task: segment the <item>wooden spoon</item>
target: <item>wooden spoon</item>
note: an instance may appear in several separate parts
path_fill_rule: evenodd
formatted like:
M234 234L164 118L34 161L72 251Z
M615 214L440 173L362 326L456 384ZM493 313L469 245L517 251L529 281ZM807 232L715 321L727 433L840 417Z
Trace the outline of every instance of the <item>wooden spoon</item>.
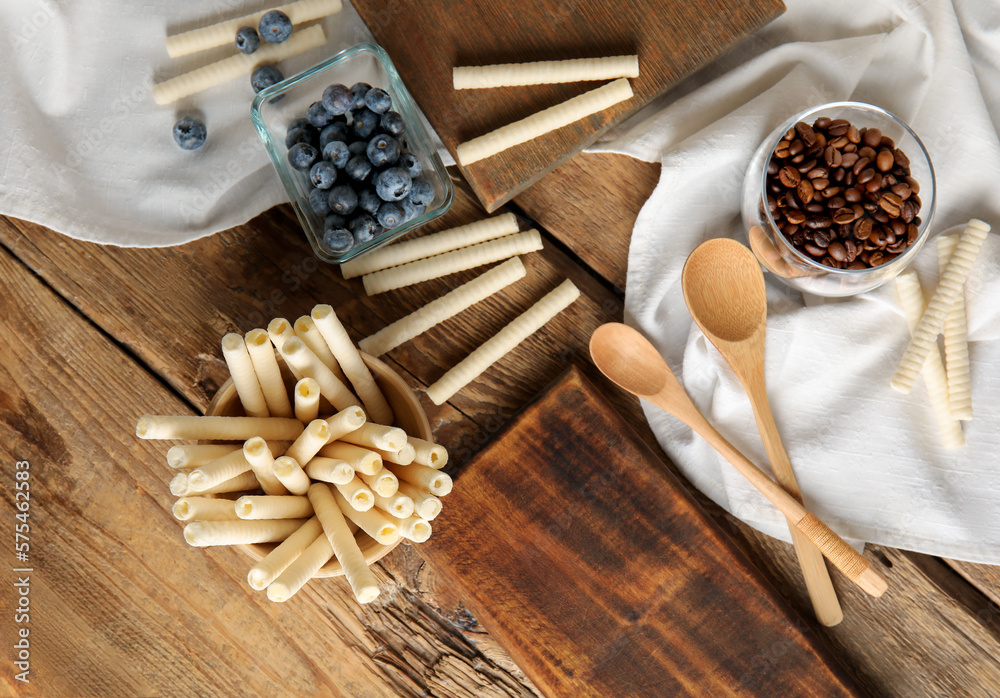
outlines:
M756 420L775 478L781 486L801 503L802 499L793 471L774 422L766 392L764 376L764 345L767 311L764 278L757 259L747 248L734 240L719 237L702 243L688 257L682 273L682 287L686 303L694 320L731 366L748 394ZM842 610L820 551L806 539L790 519L789 523L793 543L817 619L825 626L837 625L843 618Z
M656 349L639 332L620 323L609 323L598 327L590 341L590 350L593 361L602 373L621 388L646 400L672 414L702 436L766 497L850 579L868 594L878 598L888 588L887 582L869 566L869 562L841 539L838 535L771 479L726 440L700 413Z

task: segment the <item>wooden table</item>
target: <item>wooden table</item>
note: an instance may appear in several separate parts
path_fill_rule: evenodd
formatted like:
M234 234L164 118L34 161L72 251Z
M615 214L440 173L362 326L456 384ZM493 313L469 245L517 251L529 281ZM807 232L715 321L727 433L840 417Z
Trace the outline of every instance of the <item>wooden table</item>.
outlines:
M246 331L277 315L295 319L318 302L334 303L357 340L458 284L455 277L368 299L357 279L345 283L336 269L316 263L289 208L282 205L235 229L180 247L147 250L112 248L74 241L33 224L0 217L0 464L4 539L15 539L15 461L30 462L31 685L13 680L14 608L14 550L5 554L1 608L5 695L70 696L272 695L532 696L536 689L467 611L446 580L430 573L410 544L403 544L374 567L385 592L372 605L358 606L342 580L310 584L288 604L274 604L246 586L247 559L236 550L188 548L172 515L164 444L134 438L135 419L142 413L201 413L226 375L218 341L226 331ZM546 248L528 257L529 278L482 307L391 352L387 360L416 387L425 386L558 281L570 277L585 294L570 314L559 318L440 408L421 396L437 435L460 465L570 362L603 387L648 443L656 445L635 401L608 386L588 361L586 342L599 323L622 319L628 241L638 209L657 183L660 167L617 156L579 155L515 199L511 209L544 230ZM874 601L834 574L846 619L834 629L816 625L789 545L763 537L702 498L702 503L864 687L879 696L1000 695L1000 574L997 569L871 545L865 555L890 582L889 593ZM447 227L483 215L459 181L455 207L436 227Z

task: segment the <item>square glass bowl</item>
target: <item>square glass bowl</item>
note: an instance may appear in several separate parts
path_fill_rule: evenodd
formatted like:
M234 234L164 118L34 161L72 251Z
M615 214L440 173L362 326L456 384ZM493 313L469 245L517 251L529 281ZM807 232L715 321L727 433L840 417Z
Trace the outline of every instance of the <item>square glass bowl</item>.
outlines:
M892 279L913 261L930 234L930 225L935 208L936 191L934 170L929 156L921 141L908 125L891 113L877 106L859 102L837 102L818 106L797 114L775 129L762 143L752 158L745 177L742 194L742 217L747 229L751 248L764 268L774 274L791 287L820 296L833 297L851 296L871 290ZM909 160L911 175L919 185L920 209L916 240L897 256L880 265L863 269L837 269L823 264L798 250L778 228L767 202L767 168L776 147L788 131L800 121L812 125L818 117L845 119L858 128L878 128L884 136L892 138L896 147L905 153Z
M370 43L363 43L345 50L309 69L264 89L256 97L251 108L251 118L291 201L292 206L316 255L322 260L333 263L342 263L399 237L444 214L453 203L454 189L446 170L431 141L413 101L388 55L381 47ZM395 228L385 230L372 239L339 255L332 253L323 243L324 217L316 213L309 204L308 197L312 187L307 172L298 171L289 164L285 138L288 126L294 119L305 117L309 105L321 99L324 90L331 84L341 83L349 88L359 81L384 89L391 97L393 110L401 115L405 126L403 151L412 153L420 162L424 177L434 188L434 198L422 214Z

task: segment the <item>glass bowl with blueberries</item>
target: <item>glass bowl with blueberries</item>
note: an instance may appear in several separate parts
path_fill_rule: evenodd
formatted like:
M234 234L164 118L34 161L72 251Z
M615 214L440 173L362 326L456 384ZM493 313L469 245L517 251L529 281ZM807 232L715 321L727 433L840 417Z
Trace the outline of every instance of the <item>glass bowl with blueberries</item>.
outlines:
M454 199L454 188L412 99L386 52L377 45L363 42L299 74L260 90L251 108L252 119L316 255L327 262L342 263L401 236L446 212Z
M930 234L930 224L935 208L935 177L931 160L922 142L909 126L887 110L867 103L845 101L821 105L801 112L780 125L758 148L747 170L742 193L742 213L750 245L763 267L793 288L824 297L846 297L869 291L894 278L913 261Z

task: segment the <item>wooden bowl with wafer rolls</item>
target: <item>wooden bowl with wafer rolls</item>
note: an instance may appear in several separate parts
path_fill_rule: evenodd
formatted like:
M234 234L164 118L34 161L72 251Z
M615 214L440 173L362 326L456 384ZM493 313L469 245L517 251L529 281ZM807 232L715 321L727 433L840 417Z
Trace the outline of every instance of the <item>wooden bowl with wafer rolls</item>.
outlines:
M429 421L415 393L397 373L385 363L363 352L361 355L394 414L393 426L401 428L407 435L433 441L433 435ZM206 416L240 416L245 414L234 384L230 378L220 388L209 405ZM359 529L354 536L366 561L370 565L387 554L398 545L402 538L391 544L385 545L378 542ZM276 547L277 543L237 545L257 563ZM334 577L345 574L337 558L333 558L313 576L318 577ZM248 493L232 493L223 495L212 495L218 497L235 498ZM294 379L287 383L290 390L294 384ZM328 416L321 409L321 416ZM283 371L285 367L279 356Z

